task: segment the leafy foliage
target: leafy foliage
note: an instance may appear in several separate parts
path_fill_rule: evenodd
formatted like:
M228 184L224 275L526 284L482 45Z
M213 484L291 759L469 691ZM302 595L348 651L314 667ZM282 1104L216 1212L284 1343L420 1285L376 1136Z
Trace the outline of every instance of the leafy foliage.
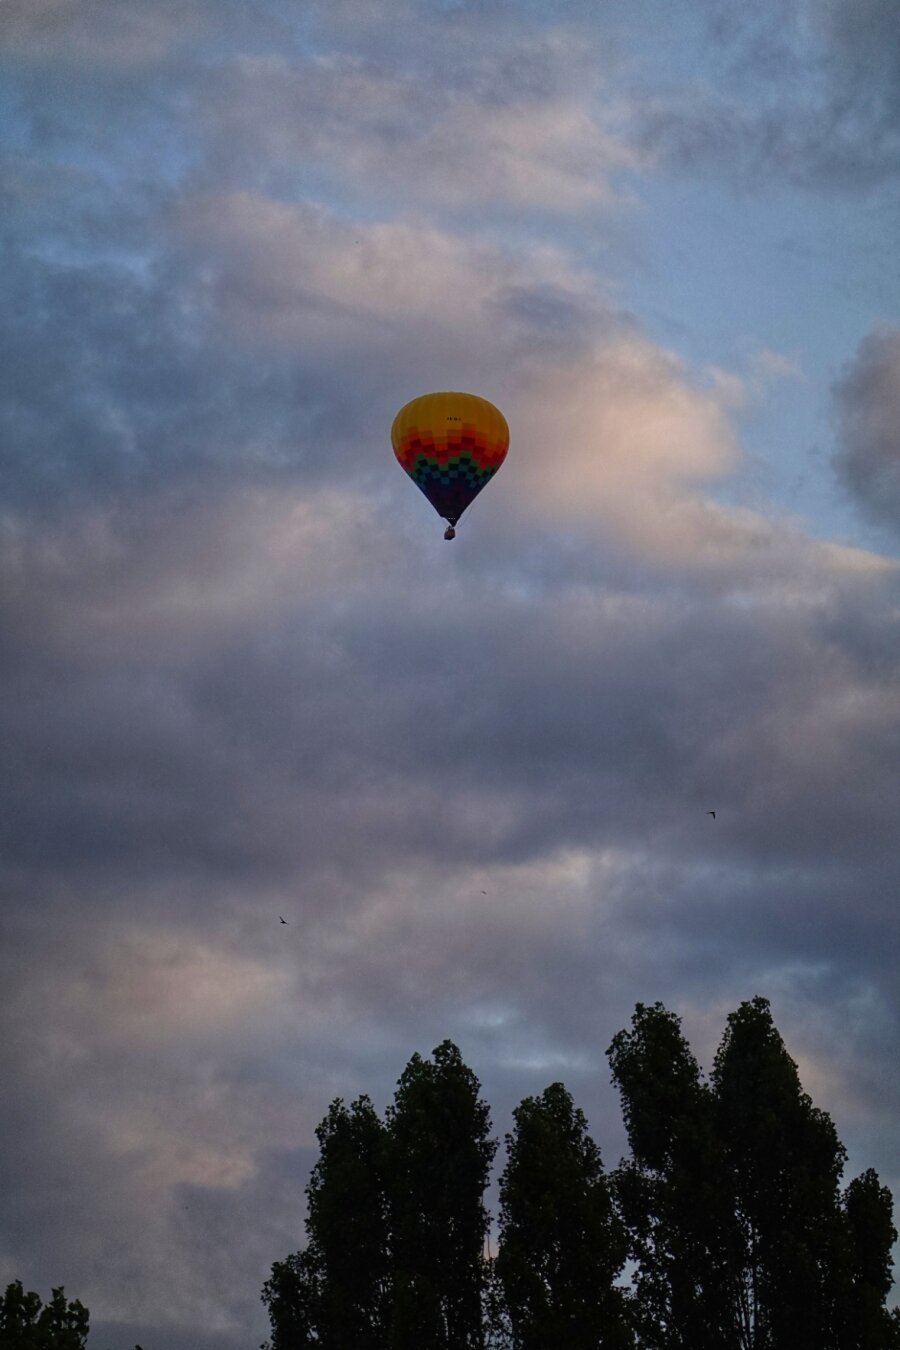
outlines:
M730 1017L712 1072L720 1134L726 1153L732 1204L739 1224L743 1344L754 1347L792 1346L793 1350L823 1350L834 1343L834 1273L840 1252L841 1224L838 1182L847 1156L828 1114L816 1108L802 1091L796 1067L773 1024L768 1001L758 997L741 1005Z
M483 1305L487 1292L483 1251L489 1219L482 1200L496 1145L489 1137L489 1111L479 1097L480 1085L455 1046L447 1040L435 1049L433 1061L414 1054L401 1077L384 1125L380 1122L368 1097L361 1097L348 1111L339 1099L316 1131L321 1153L308 1185L307 1248L274 1265L261 1295L269 1310L272 1329L271 1350L304 1350L315 1345L323 1350L408 1350L479 1347L484 1343Z
M739 1310L734 1282L738 1235L727 1185L726 1161L716 1127L715 1101L708 1087L701 1082L699 1068L681 1032L678 1019L659 1004L648 1007L638 1003L630 1031L619 1032L608 1049L615 1082L619 1085L632 1156L613 1175L614 1192L630 1239L630 1254L636 1263L634 1315L642 1346L671 1350L717 1350L738 1345Z
M400 1078L393 1106L388 1110L389 1152L389 1200L393 1271L393 1312L389 1342L391 1350L420 1350L424 1346L457 1350L483 1346L484 1247L489 1221L483 1199L497 1142L489 1138L490 1122L488 1106L480 1100L480 1084L454 1044L447 1039L433 1051L433 1062L414 1055Z
M515 1132L507 1136L508 1161L500 1183L501 1211L501 1244L496 1266L508 1312L513 1350L548 1350L565 1345L570 1350L593 1350L597 1347L625 1347L632 1343L626 1320L625 1293L613 1285L624 1264L627 1250L625 1231L614 1212L599 1150L587 1132L587 1120L561 1082L552 1084L540 1097L527 1097L514 1112Z
M268 1310L271 1328L271 1340L260 1350L304 1350L308 1347L320 1345L317 1329L317 1314L316 1309L318 1281L313 1252L308 1248L301 1252L291 1254L282 1261L273 1263L271 1274L263 1287L261 1297Z
M308 1185L308 1248L275 1265L262 1293L272 1321L272 1350L296 1350L313 1345L332 1350L351 1345L361 1350L384 1346L388 1306L389 1254L384 1171L386 1156L384 1128L367 1096L361 1096L348 1110L340 1099L334 1101L316 1132L321 1151Z
M883 1307L890 1284L892 1227L890 1195L872 1171L852 1182L841 1198L838 1185L847 1155L831 1120L801 1089L797 1068L774 1025L768 1001L757 996L730 1014L708 1086L704 1083L675 1016L660 1005L637 1005L631 1030L618 1033L608 1050L614 1078L620 1089L632 1156L615 1173L614 1185L635 1262L636 1317L642 1347L677 1350L889 1350L898 1324Z
M17 1280L7 1286L5 1293L0 1299L0 1350L84 1350L89 1332L89 1311L77 1300L66 1303L63 1287L53 1288L50 1302L43 1306L39 1295L33 1291L25 1292L21 1281Z
M884 1305L892 1284L891 1247L898 1237L892 1221L892 1197L888 1188L881 1185L876 1171L869 1169L850 1183L842 1197L844 1264L840 1272L836 1316L839 1343L843 1350L900 1350L900 1308L889 1314Z
M307 1249L275 1264L263 1291L272 1326L271 1350L729 1350L900 1350L900 1312L887 1310L894 1230L891 1195L871 1169L839 1191L846 1155L831 1120L805 1093L764 999L756 997L730 1014L709 1080L705 1081L675 1015L660 1004L637 1004L630 1028L615 1035L607 1053L622 1103L631 1153L608 1178L585 1118L561 1082L517 1106L500 1185L500 1248L495 1260L483 1256L489 1223L483 1199L496 1146L477 1079L451 1041L444 1041L429 1060L411 1057L382 1124L366 1096L348 1108L336 1100L317 1132L321 1153L308 1185ZM631 1262L629 1289L619 1282L627 1257Z

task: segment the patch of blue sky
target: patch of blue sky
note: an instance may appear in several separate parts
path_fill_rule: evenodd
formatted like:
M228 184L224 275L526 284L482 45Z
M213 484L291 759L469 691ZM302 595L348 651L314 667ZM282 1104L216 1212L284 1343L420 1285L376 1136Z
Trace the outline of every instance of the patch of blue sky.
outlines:
M740 196L707 183L645 178L641 188L641 211L635 220L637 243L635 267L622 281L628 303L653 335L695 362L730 367L740 363L749 349L764 347L798 361L808 376L837 368L852 355L859 340L900 302L900 282L890 260L889 243L855 202L836 202L826 211L821 201L802 193L779 192L770 187Z
M632 256L623 258L619 286L622 302L651 336L697 370L714 366L748 379L760 352L775 353L796 368L796 373L762 375L742 423L743 443L752 457L769 463L768 483L783 506L815 521L816 532L868 533L821 470L821 456L831 449L830 387L868 332L900 311L900 286L886 220L886 199L861 212L858 201L770 187L741 195L708 183L647 177L641 183Z
M51 70L35 81L20 82L12 72L1 104L3 143L34 157L36 162L93 174L102 182L130 187L150 183L158 188L176 186L197 161L198 150L182 125L186 109L162 98L143 101L128 97L128 91L115 83L103 88L90 78L74 78L58 85ZM36 99L41 107L39 115L33 110Z

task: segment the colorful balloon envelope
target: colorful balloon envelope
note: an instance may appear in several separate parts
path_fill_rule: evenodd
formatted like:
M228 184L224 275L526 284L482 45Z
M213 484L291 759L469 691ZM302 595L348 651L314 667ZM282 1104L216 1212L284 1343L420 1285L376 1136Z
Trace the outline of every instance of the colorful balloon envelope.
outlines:
M393 422L391 437L396 458L440 516L449 522L444 538L453 539L456 522L504 461L509 445L509 431L505 418L491 403L475 395L458 392L430 393L415 399L402 408Z

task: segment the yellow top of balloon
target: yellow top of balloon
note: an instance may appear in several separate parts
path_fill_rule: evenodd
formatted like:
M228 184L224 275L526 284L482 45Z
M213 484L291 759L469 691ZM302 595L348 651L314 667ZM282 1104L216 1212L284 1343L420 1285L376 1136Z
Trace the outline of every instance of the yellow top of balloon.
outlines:
M502 444L504 454L509 442L509 429L503 414L487 400L472 394L461 392L433 392L412 400L399 411L394 420L391 433L393 447L399 458L410 432L418 432L420 436L427 436L436 445L446 444L449 432L451 441L457 440L455 434L465 423L473 426L482 439L496 452Z

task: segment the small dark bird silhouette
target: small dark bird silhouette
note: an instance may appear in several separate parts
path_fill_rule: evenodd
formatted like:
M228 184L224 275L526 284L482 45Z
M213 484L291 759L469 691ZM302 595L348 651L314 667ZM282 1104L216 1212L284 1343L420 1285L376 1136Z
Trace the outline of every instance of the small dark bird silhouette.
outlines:
M715 810L711 810L706 813L710 815L715 819L716 818L716 814Z
M287 921L282 918L284 917L279 916L280 920L281 923L286 925Z
M482 895L486 895L487 894L486 891L482 890L481 893Z

